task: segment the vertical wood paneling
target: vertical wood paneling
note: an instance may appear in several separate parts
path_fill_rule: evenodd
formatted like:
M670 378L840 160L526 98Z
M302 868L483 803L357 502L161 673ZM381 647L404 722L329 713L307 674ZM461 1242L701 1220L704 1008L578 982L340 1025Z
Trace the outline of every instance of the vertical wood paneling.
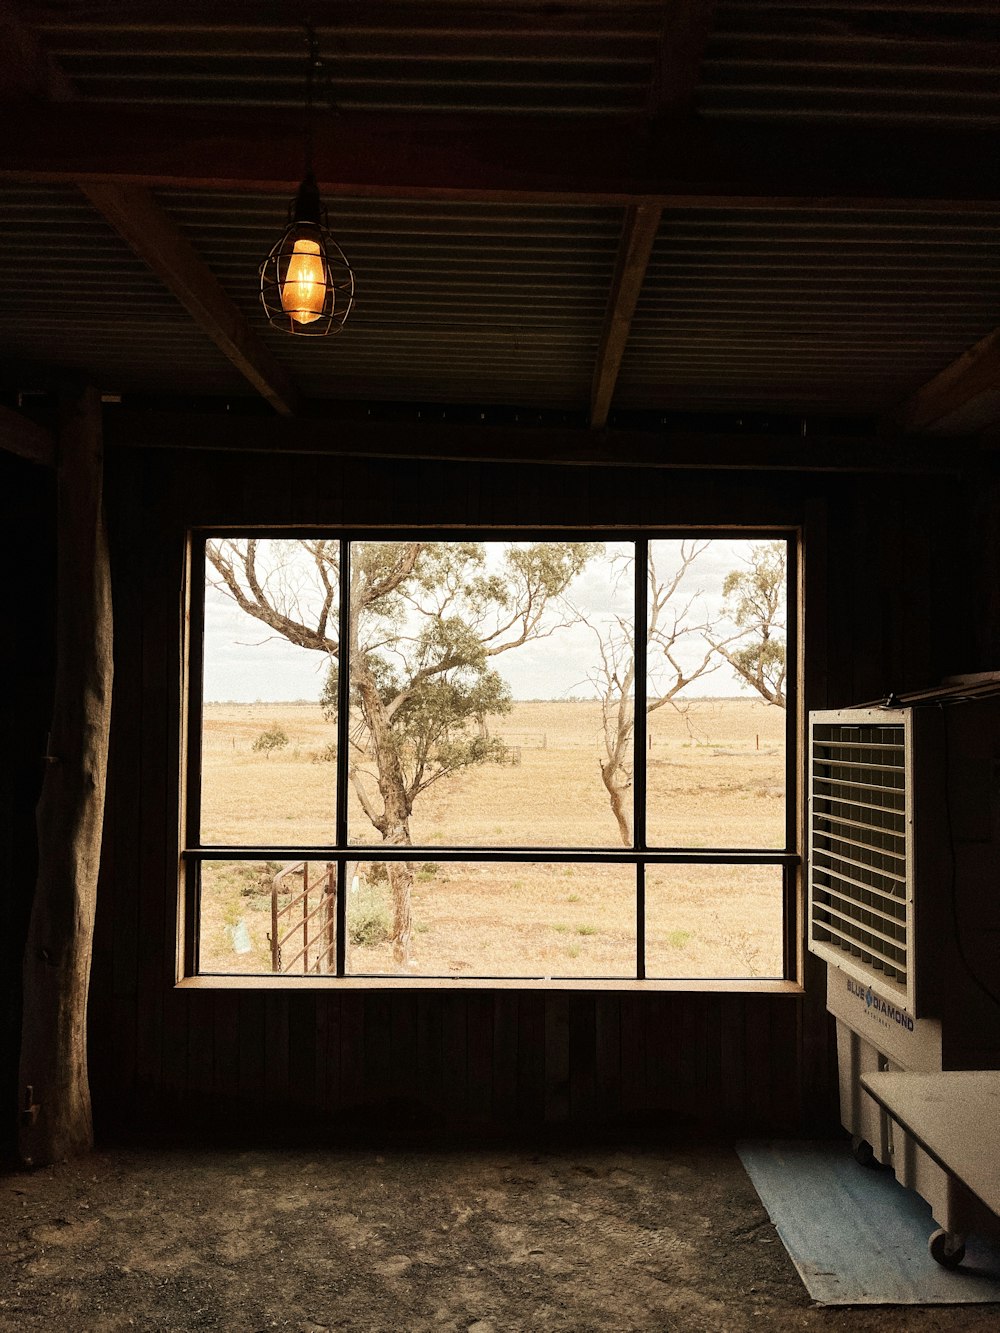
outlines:
M167 538L159 524L147 526L144 536L149 551L146 557L142 607L134 610L142 619L142 759L139 782L141 799L137 811L141 850L139 872L131 893L138 903L136 999L136 1079L145 1096L147 1088L154 1096L161 1079L164 990L164 954L176 941L175 914L176 887L171 895L156 890L167 865L176 866L178 818L177 798L180 757L178 728L175 724L181 657L176 628L180 611L183 576L183 550ZM169 598L162 595L165 587L171 590ZM167 953L168 964L173 962L172 953Z
M500 1124L515 1124L517 1117L517 1073L519 1030L518 1017L518 998L516 992L499 991L494 994L493 1013L493 1067L492 1092L493 1096L492 1113L493 1119Z
M257 992L238 992L238 1093L241 1104L246 1106L252 1119L258 1119L263 1109L265 1080L265 1015L264 994Z
M464 1121L468 1113L468 1069L469 1053L468 1030L468 992L455 991L446 993L443 997L442 1015L443 1101L445 1106L452 1109L452 1114L457 1121Z
M621 1023L622 1111L628 1117L640 1112L647 1106L645 1018L648 1005L644 998L632 993L625 993L621 1000Z
M215 1049L215 995L210 991L194 993L189 1009L187 1052L187 1078L186 1097L199 1119L203 1119L210 1115L213 1104Z
M583 992L569 996L569 1116L575 1124L589 1124L597 1118L597 1067L596 1063L597 1037L596 1000L593 993Z
M661 1107L668 1101L675 1068L684 1058L683 1035L679 1028L677 1018L683 996L653 992L648 998L640 998L636 1008L644 1034L644 1049L641 1058L644 1067L645 1077L639 1097L647 1099L651 1106Z
M143 613L156 573L146 571L147 552L139 563L139 577L127 578L120 576L144 545L141 503L126 505L124 527L117 541L111 534L112 568L112 600L115 623L115 673L112 708L112 750L116 768L109 776L114 837L114 888L109 900L110 920L101 924L101 950L106 939L110 943L111 1021L115 1041L107 1043L113 1059L117 1098L129 1099L135 1085L137 1062L139 935L143 897L163 899L158 889L162 873L163 841L154 824L163 817L163 805L156 806L157 774L151 771L142 735L147 688L153 687L151 673L143 672L144 648L151 631ZM126 717L137 718L138 737L132 731L123 739L115 720ZM149 1029L143 1033L144 1063L149 1064ZM144 803L141 798L148 777L152 802ZM104 906L99 899L98 916L104 918ZM147 848L144 833L150 833L152 846ZM151 1040L159 1040L158 1029ZM149 1025L156 1023L155 1011Z
M213 1019L214 1030L213 1053L213 1085L216 1104L225 1113L238 1101L240 1090L240 1022L241 1014L239 993L230 991L219 991L214 994Z
M364 1071L365 1019L364 994L359 992L347 992L341 998L340 1023L340 1064L339 1103L345 1110L354 1111L364 1103L365 1087Z
M563 1123L570 1118L570 997L565 991L546 994L544 1004L545 1118L548 1123Z
M948 658L947 626L928 624L920 582L942 594L953 578L947 552L957 517L937 482L879 479L767 480L623 471L327 460L310 456L244 459L158 455L117 459L113 506L119 640L109 833L93 991L97 1104L135 1112L137 1087L146 1108L165 1107L193 1121L214 1100L283 1124L292 1108L368 1121L371 1115L411 1106L435 1126L490 1121L509 1127L595 1123L673 1112L786 1129L830 1110L834 1093L821 967L807 960L807 997L685 993L398 990L238 993L173 990L176 738L180 545L185 512L191 522L436 522L466 525L668 522L806 514L807 704L836 706L872 696L902 671L930 671ZM101 1032L115 1031L113 1062L97 1053ZM909 676L899 687L926 684Z
M389 1094L392 1101L400 1104L413 1102L418 1079L417 1058L417 997L414 991L400 991L392 993L391 1002L389 1041L390 1063Z
M192 996L190 992L165 988L161 1050L161 1081L159 1089L150 1089L150 1103L147 1114L154 1115L152 1097L158 1096L157 1103L165 1119L175 1120L180 1117L188 1096L187 1071L187 1050Z
M529 1125L542 1123L545 1112L545 1028L544 995L536 992L524 992L519 995L518 1012L517 1082L517 1118L519 1123Z
M469 992L467 1017L468 1027L468 1107L470 1118L477 1122L488 1121L492 1114L494 1078L494 998L490 992Z
M719 1108L722 1120L727 1123L745 1123L748 1117L748 1076L746 1018L747 998L741 995L721 996L720 1009L719 1047L721 1071L719 1095Z
M363 994L364 1019L366 1039L364 1046L364 1083L366 1104L377 1104L386 1102L390 1096L392 1059L391 1036L391 1014L392 994L386 991L372 990Z
M621 1046L621 998L613 993L600 992L595 998L595 1093L596 1101L595 1114L602 1119L614 1120L620 1116L622 1107L621 1093L622 1073Z
M298 1108L310 1108L316 1105L317 1078L316 1053L316 1019L317 997L314 993L297 991L290 995L289 1014L289 1053L288 1064L289 1096L292 1106Z
M434 991L419 991L417 995L415 1040L416 1044L417 1085L420 1102L426 1107L439 1107L443 1100L443 1025L442 1021L443 997Z
M264 1041L265 1057L264 1078L265 1100L270 1115L271 1108L287 1108L290 1098L289 1061L289 992L267 992L264 997ZM194 992L194 998L201 998L200 993Z
M749 996L746 1001L744 1019L746 1087L745 1119L751 1128L759 1129L767 1126L774 1089L773 1076L771 1015L773 1006L760 1003L759 997ZM795 1028L790 1033L791 1040L784 1053L784 1065L794 1068L796 1064Z

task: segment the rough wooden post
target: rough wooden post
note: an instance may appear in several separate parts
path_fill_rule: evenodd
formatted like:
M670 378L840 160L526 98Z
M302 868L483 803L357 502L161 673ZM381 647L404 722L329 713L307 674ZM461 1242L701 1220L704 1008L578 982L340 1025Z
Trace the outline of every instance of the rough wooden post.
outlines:
M23 1015L19 1086L21 1095L19 1150L25 1165L40 1165L90 1150L94 1141L87 1067L87 1004L104 807L113 668L110 572L102 502L101 406L97 391L87 388L63 396L58 444L57 662L52 720L44 778L37 813L39 847L38 874L23 968Z

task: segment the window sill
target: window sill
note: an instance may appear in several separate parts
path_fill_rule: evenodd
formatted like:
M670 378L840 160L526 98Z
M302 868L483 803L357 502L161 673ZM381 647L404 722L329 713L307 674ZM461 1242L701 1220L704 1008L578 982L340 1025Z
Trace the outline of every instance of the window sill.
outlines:
M628 979L599 980L511 978L493 979L471 978L365 977L315 977L220 975L205 975L181 979L174 988L188 990L253 990L260 991L319 990L330 989L360 991L425 990L444 992L458 990L656 993L670 992L802 995L805 989L799 982L772 979L724 980L694 979L690 980Z

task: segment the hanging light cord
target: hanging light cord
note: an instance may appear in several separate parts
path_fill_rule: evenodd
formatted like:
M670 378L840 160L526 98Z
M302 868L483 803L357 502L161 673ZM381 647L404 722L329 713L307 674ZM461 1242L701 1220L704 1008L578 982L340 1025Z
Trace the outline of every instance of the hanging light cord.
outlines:
M307 177L313 173L314 124L314 87L316 75L324 68L317 37L312 22L307 20L304 26L308 51L308 62L306 84L306 112L304 173Z

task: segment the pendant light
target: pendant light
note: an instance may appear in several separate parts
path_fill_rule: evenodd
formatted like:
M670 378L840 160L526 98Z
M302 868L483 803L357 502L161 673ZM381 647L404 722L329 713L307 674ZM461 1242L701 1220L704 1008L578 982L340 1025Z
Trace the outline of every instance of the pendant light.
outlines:
M341 329L351 310L354 296L354 274L347 260L330 234L312 167L313 85L315 74L323 68L314 31L307 25L308 56L305 174L289 213L289 224L260 267L260 295L270 324L292 334L303 336L323 336Z

